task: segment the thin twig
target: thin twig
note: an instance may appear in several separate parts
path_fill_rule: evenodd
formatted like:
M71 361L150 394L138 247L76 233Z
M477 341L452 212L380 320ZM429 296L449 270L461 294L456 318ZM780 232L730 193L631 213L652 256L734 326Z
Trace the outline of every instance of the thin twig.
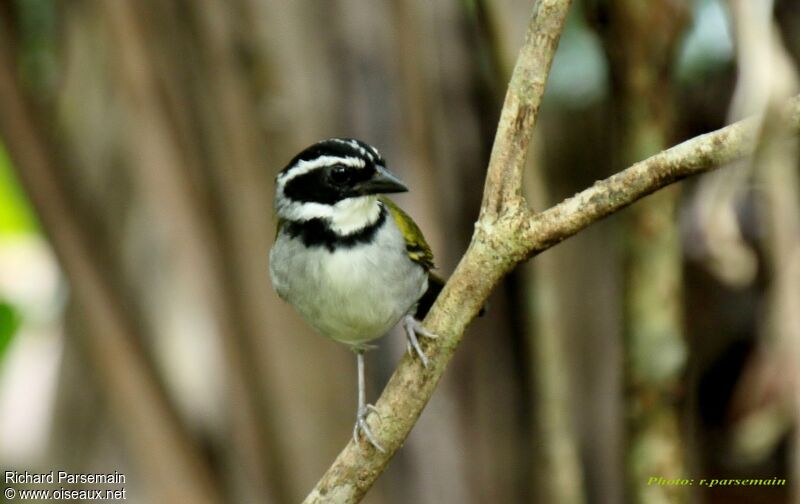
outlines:
M570 5L572 0L540 0L535 3L523 46L519 53L507 91L490 157L481 213L481 220L495 218L510 205L522 201L521 191L524 162L535 125L553 58Z

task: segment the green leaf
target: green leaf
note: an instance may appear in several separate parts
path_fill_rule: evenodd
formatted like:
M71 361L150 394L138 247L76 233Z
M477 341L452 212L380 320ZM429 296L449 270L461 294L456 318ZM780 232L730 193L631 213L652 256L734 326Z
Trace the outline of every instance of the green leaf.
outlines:
M37 232L36 222L30 207L17 181L14 177L11 168L11 163L1 143L0 146L0 235Z
M13 306L7 303L0 301L0 362L2 362L4 356L12 340L15 333L19 327L21 320L21 318Z

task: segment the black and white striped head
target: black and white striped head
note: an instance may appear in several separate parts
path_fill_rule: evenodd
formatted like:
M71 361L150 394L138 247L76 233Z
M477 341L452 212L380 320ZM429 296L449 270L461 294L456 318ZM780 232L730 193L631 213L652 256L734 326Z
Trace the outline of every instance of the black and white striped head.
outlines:
M398 178L386 169L384 160L375 148L359 140L344 138L333 138L313 144L295 156L276 178L276 210L282 219L299 222L315 219L322 219L328 222L338 231L344 233L360 228L377 218L379 211L376 194L403 192L409 190Z

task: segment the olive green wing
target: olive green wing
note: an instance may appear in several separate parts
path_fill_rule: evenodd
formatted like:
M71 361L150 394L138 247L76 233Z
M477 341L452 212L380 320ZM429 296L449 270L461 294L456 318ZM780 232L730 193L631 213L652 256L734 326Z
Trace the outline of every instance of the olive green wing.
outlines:
M388 197L380 196L380 201L386 206L405 239L408 255L411 260L421 265L426 271L435 268L433 254L421 231L411 218L392 201Z

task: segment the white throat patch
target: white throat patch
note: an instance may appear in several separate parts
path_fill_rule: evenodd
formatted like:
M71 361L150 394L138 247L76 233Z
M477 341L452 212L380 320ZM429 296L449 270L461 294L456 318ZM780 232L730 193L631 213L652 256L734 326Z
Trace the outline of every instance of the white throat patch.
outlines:
M300 222L317 218L327 220L332 230L341 235L346 235L364 228L376 222L380 216L381 208L376 196L371 195L344 199L332 205L309 202L287 202L283 205L279 206L278 211L279 216L291 221Z
M376 196L361 196L363 197L350 198L337 202L333 207L333 212L331 220L331 228L338 233L346 235L375 223L379 218L381 209Z

